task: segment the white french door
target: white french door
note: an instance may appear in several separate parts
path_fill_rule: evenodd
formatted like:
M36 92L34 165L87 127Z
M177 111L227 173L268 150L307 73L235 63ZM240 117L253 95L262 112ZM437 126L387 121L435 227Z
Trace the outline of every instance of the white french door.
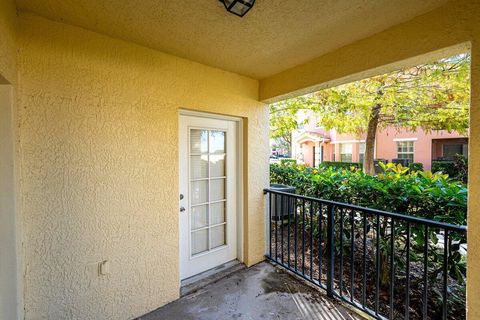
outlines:
M180 203L180 276L182 280L235 259L237 255L237 160L238 153L237 132L237 123L234 121L182 115L179 120L179 153L180 169L179 173Z

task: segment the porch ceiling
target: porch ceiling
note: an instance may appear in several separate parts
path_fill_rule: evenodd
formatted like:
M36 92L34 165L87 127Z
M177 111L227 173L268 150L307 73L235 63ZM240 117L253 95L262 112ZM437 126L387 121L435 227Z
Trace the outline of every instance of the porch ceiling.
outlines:
M17 0L17 6L19 10L31 11L53 20L71 24L150 47L161 51L219 68L259 79L267 77L289 68L305 62L342 46L370 35L429 11L444 4L446 0L285 0L280 1L264 0L257 0L254 8L243 18L239 18L226 12L222 4L217 0L185 0L181 1L165 0L133 0L129 1L107 0Z

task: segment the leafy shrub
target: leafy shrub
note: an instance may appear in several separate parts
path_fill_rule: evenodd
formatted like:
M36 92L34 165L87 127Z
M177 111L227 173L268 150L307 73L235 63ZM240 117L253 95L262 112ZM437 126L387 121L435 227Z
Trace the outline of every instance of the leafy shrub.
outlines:
M410 172L421 171L423 171L424 168L422 163L413 163L409 164L409 166Z
M466 224L467 189L466 185L458 181L454 181L444 174L419 171L410 172L409 168L398 165L381 163L384 173L373 176L365 174L359 169L343 169L339 170L331 167L318 169L308 168L302 165L290 164L286 165L278 164L272 164L270 168L271 182L289 185L296 188L297 193L304 195L388 211L403 213L455 224Z
M432 172L436 173L439 172L449 175L450 177L454 177L456 172L455 167L454 161L440 160L433 160L432 163Z
M456 176L454 178L465 183L469 182L468 181L468 158L462 155L456 154L454 160L454 164L456 172Z
M352 162L340 162L328 161L324 161L320 164L320 168L328 168L347 169L351 169L352 167L356 169L362 169L363 167L362 163Z
M282 165L289 164L295 164L298 162L294 159L290 158L282 158L284 159L280 159L280 164L284 164Z
M450 178L461 181L467 184L468 178L468 160L464 155L456 154L453 161L440 160L436 160L432 161L432 172L441 172L445 174L448 174Z
M415 216L443 222L462 225L466 225L467 199L467 187L462 182L450 179L447 174L418 171L413 171L400 165L378 163L384 172L374 176L366 175L359 169L338 169L331 167L320 169L314 169L295 164L281 165L272 164L270 168L270 175L272 183L280 183L295 187L298 194L329 200ZM411 232L411 262L421 262L425 236L429 241L429 264L433 270L441 270L442 253L436 249L438 229L430 228L426 236L423 227L419 225L412 225ZM466 270L466 262L460 253L460 244L465 243L467 239L462 235L456 235L451 234L449 240L448 273L462 284ZM381 253L380 257L382 266L380 279L382 286L388 282L388 275L387 258L389 254L389 240L391 236L388 225L388 219L381 219L382 223L378 230L371 215L368 219L368 224L379 236ZM405 223L396 222L395 241L397 246L405 248L406 230ZM319 231L315 218L311 227L307 220L305 228L317 238ZM406 258L405 249L395 256L397 265L405 265ZM342 237L348 240L343 243L349 243L348 239L357 238L361 235L346 233L335 237ZM429 276L433 282L438 273L432 271ZM348 246L341 248L335 250L348 250ZM323 217L327 212L322 212ZM324 235L327 230L322 230Z

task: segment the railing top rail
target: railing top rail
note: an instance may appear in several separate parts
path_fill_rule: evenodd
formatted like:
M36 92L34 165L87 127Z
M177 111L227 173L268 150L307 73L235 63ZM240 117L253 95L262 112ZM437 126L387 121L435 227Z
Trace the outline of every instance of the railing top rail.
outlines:
M274 190L269 188L265 188L263 193L269 193L278 194L301 199L313 201L345 208L357 210L366 212L371 214L383 216L401 220L408 222L424 225L431 227L441 228L450 231L454 231L466 234L467 230L467 226L461 225L456 225L432 220L398 213L391 212L350 204L306 196Z

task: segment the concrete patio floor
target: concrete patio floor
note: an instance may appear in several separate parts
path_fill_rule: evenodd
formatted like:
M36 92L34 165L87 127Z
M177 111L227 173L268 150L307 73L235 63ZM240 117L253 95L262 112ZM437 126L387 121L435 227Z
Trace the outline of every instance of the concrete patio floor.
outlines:
M233 273L190 294L183 297L140 318L142 320L172 320L179 319L184 320L263 319L313 319L324 320L363 319L338 303L326 297L324 293L311 287L288 273L266 262L263 262L254 266Z

